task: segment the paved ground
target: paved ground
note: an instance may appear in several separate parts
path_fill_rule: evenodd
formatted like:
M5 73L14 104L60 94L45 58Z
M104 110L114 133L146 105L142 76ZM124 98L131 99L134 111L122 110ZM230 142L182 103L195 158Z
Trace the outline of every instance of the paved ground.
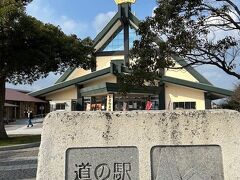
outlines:
M26 149L16 150L0 151L0 180L34 180L36 179L37 165L37 158L39 149L38 147L36 148L28 148ZM24 135L24 134L28 135L33 134L31 135L36 135L41 134L42 130L42 125L43 119L35 119L32 121L34 126L32 127L27 128L27 120L25 119L23 120L18 120L15 122L5 126L8 135Z
M32 121L34 126L32 127L27 127L27 119L19 120L13 123L8 124L10 125L5 125L6 130L8 135L24 134L29 135L29 134L36 135L41 134L42 129L42 125L43 119L41 118L37 118L39 119L33 119Z
M18 179L25 180L33 180L36 178L37 166L37 158L39 149L40 148L37 147L33 148L29 148L20 150L0 151L0 180L20 180Z

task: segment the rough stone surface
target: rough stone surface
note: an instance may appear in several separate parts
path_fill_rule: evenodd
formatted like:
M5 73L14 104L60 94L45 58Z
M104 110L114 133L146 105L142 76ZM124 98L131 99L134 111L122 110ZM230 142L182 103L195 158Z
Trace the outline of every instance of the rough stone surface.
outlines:
M211 146L205 145L207 146L172 146L166 147L162 146L158 147L153 147L151 156L152 164L152 179L155 180L173 180L171 179L178 180L224 180L223 169L222 154L220 146Z
M39 160L37 178L38 180L57 179L61 180L65 179L66 150L69 148L92 147L109 147L134 146L138 148L139 152L139 180L151 180L151 163L150 152L153 146L174 146L197 145L217 145L221 147L222 153L224 176L224 180L239 180L240 178L240 124L240 114L234 111L220 110L214 110L212 111L144 111L122 112L55 112L48 115L45 120L44 124L39 156ZM199 177L194 175L193 179L199 179Z

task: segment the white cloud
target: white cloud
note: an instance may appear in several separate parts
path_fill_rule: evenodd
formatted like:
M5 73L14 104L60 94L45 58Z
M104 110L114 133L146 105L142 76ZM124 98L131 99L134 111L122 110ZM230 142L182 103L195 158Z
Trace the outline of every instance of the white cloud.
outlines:
M215 42L224 38L227 36L231 36L239 40L239 30L231 30L225 27L219 27L215 26L217 27L212 27L208 30L210 30L210 32L208 36L209 40ZM220 17L212 17L208 19L207 19L205 23L207 25L212 25L225 24L230 23L224 19ZM234 12L229 12L230 17L236 22L240 21L239 20L239 17L236 16L236 12L235 14L233 9L232 11ZM230 27L234 27L234 25L233 24L229 24Z
M230 89L234 89L235 85L240 82L239 81L236 77L229 75L224 72L219 68L215 66L211 65L201 65L203 66L199 66L196 68L198 72L202 75L212 83L216 86L221 88Z
M81 32L85 32L87 30L88 26L89 25L80 22L76 22L76 21L66 16L61 16L61 18L55 22L58 26L59 25L66 34L75 34L79 35Z
M55 10L55 9L50 6L50 4L45 1L39 0L35 0L27 6L27 13L32 16L37 18L45 23L50 23L58 26L67 34L76 34L79 36L80 36L86 32L88 27L89 26L85 23L77 21L65 15L64 14L59 16Z
M36 0L34 1L27 6L27 10L26 8L28 14L46 23L49 23L53 21L53 17L55 13L56 13L54 9L50 7L50 5L46 2L42 3L44 2L40 0Z
M64 30L70 32L74 30L78 25L74 20L67 18L69 17L63 16L62 16L60 21L62 25L61 24L62 29L66 29Z
M107 25L107 24L113 17L116 13L116 12L111 11L106 13L101 13L96 16L92 24L97 34L98 33Z
M84 23L75 21L75 20L63 14L64 15L58 15L55 9L51 7L49 3L47 1L39 0L34 0L33 2L28 5L26 10L28 14L40 20L45 23L50 23L61 27L62 30L67 34L76 34L79 36L86 31L87 31L88 25ZM5 85L9 88L21 89L25 90L34 91L53 85L56 82L60 75L55 75L54 73L50 73L48 77L43 79L41 79L35 82L31 85L15 85L8 83Z
M55 75L54 73L50 73L48 77L43 79L41 79L35 82L31 85L25 84L27 85L15 85L8 83L6 83L6 87L9 88L25 90L32 91L40 90L40 89L48 87L52 85L56 82L60 75Z
M158 7L159 6L155 6L152 11L152 17L155 17L156 13L155 15L155 11Z
M63 31L67 34L76 34L80 36L85 33L86 34L88 28L91 26L97 31L95 32L100 32L103 28L111 19L115 14L117 12L113 12L101 13L96 16L93 22L87 23L80 22L73 19L63 14L58 15L55 9L50 6L50 4L45 1L39 0L35 0L30 4L28 5L27 9L27 13L32 16L35 17L45 23L49 23L60 26ZM6 86L10 88L23 89L27 89L31 91L39 90L40 89L53 85L59 77L59 75L55 75L51 72L50 74L47 78L38 80L31 85L17 85L17 86L7 83ZM91 33L88 34L91 35Z

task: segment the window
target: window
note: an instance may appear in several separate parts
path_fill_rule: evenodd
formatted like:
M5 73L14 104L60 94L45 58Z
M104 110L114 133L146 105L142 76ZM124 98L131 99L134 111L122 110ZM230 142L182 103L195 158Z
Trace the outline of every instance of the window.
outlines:
M56 110L65 110L65 103L57 103L56 106Z
M134 41L139 40L140 40L140 36L138 35L137 34L136 30L132 28L130 28L129 31L129 46L131 50L133 47Z
M113 37L109 39L109 42L103 50L104 52L111 51L123 51L124 49L124 30L122 29L117 35L111 36ZM137 35L136 30L130 27L129 30L129 45L130 49L133 48L133 44L135 40L139 40L140 38L141 37Z
M105 52L108 51L123 51L124 49L124 32L122 29L117 35L112 37L110 40L109 44L105 47L103 51Z
M50 107L50 112L55 111L56 110L55 105L51 104Z
M196 102L174 102L173 104L173 108L174 110L179 109L196 109Z

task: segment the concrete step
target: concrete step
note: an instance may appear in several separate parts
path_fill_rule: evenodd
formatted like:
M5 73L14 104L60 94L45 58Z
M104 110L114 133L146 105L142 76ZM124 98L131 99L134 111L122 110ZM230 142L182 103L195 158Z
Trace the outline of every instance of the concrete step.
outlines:
M36 156L37 158L38 154L38 149L31 149L33 148L23 151L25 150L15 150L4 152L0 152L0 159L11 158L23 157Z
M32 165L37 164L37 158L33 160L23 160L9 161L0 161L0 170L2 166L9 166L16 165L14 166L19 165L23 165L34 164Z

